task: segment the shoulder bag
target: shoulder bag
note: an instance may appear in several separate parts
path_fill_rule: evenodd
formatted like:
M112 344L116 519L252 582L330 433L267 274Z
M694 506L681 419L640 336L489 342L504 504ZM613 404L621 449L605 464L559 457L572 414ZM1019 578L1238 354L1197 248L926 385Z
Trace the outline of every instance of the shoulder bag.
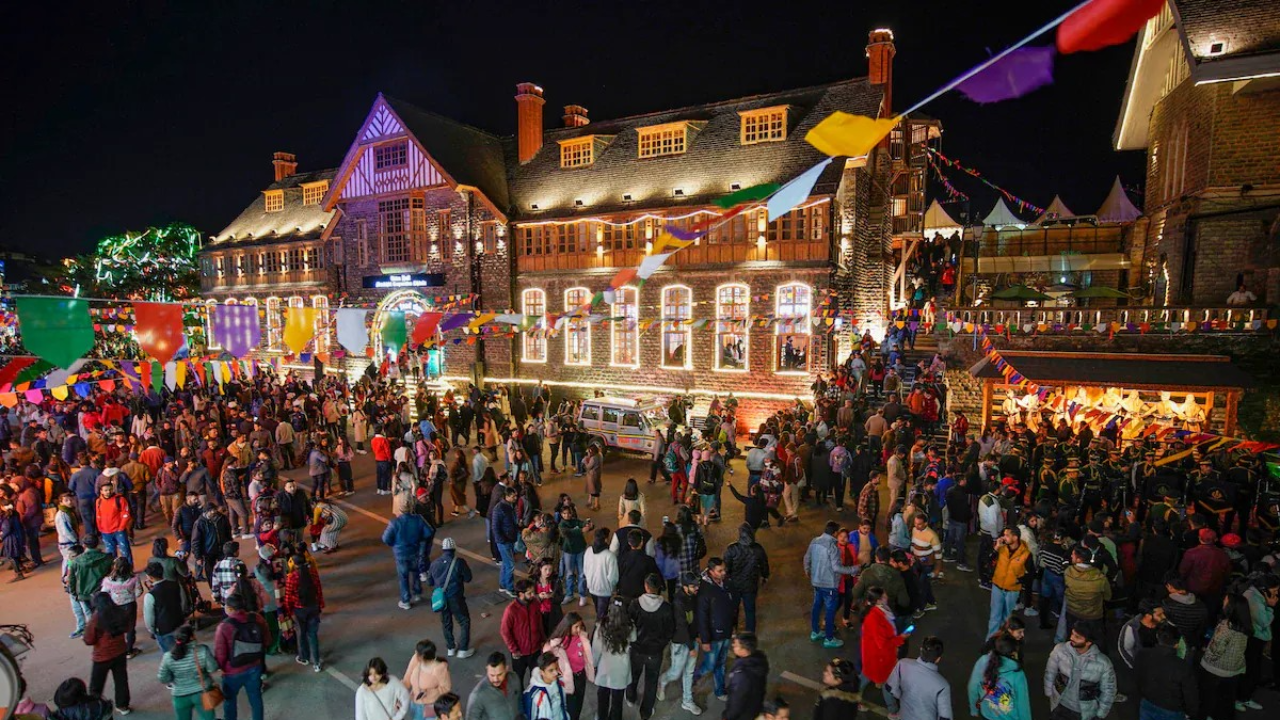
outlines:
M445 593L451 579L457 560L456 554L455 558L451 561L443 584L433 589L431 597L431 609L436 612L442 611L446 605L446 598Z
M219 686L210 684L206 679L203 669L199 650L203 647L198 645L193 650L193 657L202 688L201 697L201 703L204 710L212 711L223 705L225 700L224 694Z

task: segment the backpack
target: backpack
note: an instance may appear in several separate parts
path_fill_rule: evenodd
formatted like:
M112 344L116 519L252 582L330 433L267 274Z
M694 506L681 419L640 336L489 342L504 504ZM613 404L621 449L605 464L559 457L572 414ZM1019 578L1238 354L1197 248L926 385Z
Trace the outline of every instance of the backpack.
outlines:
M196 524L200 527L201 531L202 546L197 549L202 556L207 557L215 555L221 549L221 543L219 539L216 526L213 521L202 515L198 520Z
M249 621L242 623L230 618L226 620L234 629L232 649L231 665L239 667L258 664L264 659L264 643L265 639L263 629L251 616Z
M714 495L716 486L715 477L716 467L713 462L704 460L699 463L697 467L697 493L704 495Z
M833 472L842 475L851 465L852 459L847 449L842 446L837 445L830 453L828 462Z
M536 717L537 708L545 701L550 703L549 692L548 688L532 685L522 694L521 703L522 716L526 718L532 718Z
M679 472L679 462L674 443L663 456L663 464L665 469L670 473L674 473Z

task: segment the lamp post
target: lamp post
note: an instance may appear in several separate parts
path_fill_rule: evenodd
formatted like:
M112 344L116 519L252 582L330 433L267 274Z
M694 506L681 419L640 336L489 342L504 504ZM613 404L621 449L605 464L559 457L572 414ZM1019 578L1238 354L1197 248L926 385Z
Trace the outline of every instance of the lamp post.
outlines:
M978 224L971 226L971 233L973 241L973 258L974 262L972 274L971 301L971 305L976 306L977 302L978 273L979 267L981 244L983 236L985 232L985 224L979 222Z

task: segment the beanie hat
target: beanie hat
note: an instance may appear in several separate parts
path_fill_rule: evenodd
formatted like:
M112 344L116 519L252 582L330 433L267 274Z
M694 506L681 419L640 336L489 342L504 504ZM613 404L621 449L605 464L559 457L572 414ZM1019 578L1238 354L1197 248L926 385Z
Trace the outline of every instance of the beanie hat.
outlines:
M456 549L456 541L452 538L445 538L442 542L442 550L452 550Z
M1211 544L1217 540L1217 533L1213 530L1209 528L1200 528L1198 535L1199 542L1203 544Z

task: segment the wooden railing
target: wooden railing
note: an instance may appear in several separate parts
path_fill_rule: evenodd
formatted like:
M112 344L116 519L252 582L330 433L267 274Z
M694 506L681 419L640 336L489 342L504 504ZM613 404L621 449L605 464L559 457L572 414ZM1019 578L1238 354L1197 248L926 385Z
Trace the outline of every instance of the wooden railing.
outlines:
M796 241L711 243L704 238L700 243L681 250L665 263L670 266L719 266L750 262L826 262L829 256L827 241ZM645 256L644 248L629 250L608 250L598 253L593 251L539 255L520 255L517 259L518 272L537 272L638 266Z
M1026 324L1073 325L1093 325L1116 322L1123 324L1188 323L1240 322L1265 321L1270 317L1266 306L1233 306L1229 307L1181 306L1050 307L1046 308L997 308L988 306L948 308L951 316L960 321L982 324L1022 326ZM939 320L947 319L940 315Z
M222 277L201 277L201 287L204 292L232 289L243 289L266 288L278 285L289 284L324 283L328 280L325 269L312 269L295 271L258 274L252 273L239 276L229 274Z

